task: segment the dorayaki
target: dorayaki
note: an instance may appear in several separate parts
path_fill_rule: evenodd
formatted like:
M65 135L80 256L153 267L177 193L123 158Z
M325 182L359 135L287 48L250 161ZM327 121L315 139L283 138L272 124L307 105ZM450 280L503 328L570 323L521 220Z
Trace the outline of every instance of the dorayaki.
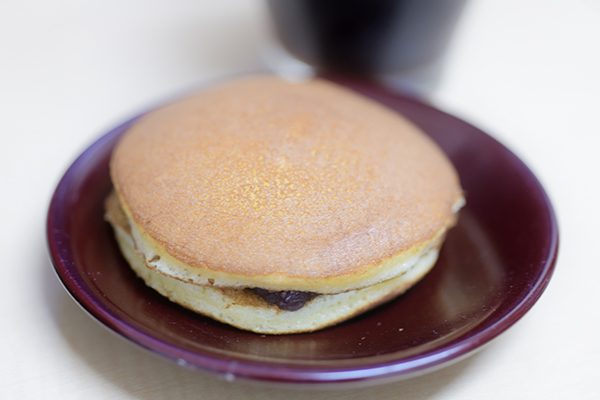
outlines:
M114 189L106 202L106 217L115 229L117 241L127 261L145 283L172 301L197 312L242 329L267 334L309 332L332 325L370 309L405 292L433 267L447 231L454 225L464 200L457 173L446 156L426 134L398 113L349 90L323 80L292 83L270 76L257 76L220 84L146 114L125 132L113 152L109 168Z

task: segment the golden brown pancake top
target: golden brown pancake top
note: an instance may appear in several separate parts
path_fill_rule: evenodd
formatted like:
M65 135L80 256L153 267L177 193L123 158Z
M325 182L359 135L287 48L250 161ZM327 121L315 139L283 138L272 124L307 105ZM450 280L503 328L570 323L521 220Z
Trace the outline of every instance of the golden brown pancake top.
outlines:
M269 275L313 278L357 274L432 237L452 220L452 207L461 194L456 172L437 146L406 119L378 104L330 83L318 80L296 84L265 76L222 85L152 112L131 127L116 147L111 164L111 176L122 201L136 223L176 258L192 266L245 275Z

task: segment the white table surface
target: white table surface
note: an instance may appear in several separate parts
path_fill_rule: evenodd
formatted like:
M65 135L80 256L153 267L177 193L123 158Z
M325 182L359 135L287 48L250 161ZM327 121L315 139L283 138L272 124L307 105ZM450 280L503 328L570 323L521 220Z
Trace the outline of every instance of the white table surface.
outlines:
M262 51L270 39L263 4L256 0L215 1L201 0L87 0L7 0L0 7L0 190L2 278L0 297L0 399L235 399L305 398L308 392L230 383L184 369L137 349L99 326L76 305L59 284L48 261L44 233L46 207L57 181L73 159L95 138L125 118L164 98L214 76L264 67ZM309 393L312 399L600 399L600 302L597 289L600 278L599 248L600 140L600 1L596 0L472 0L467 8L449 52L444 74L431 99L437 106L482 128L508 146L528 164L547 189L557 212L561 233L560 254L553 280L540 300L524 318L481 352L450 367L412 380L370 388Z

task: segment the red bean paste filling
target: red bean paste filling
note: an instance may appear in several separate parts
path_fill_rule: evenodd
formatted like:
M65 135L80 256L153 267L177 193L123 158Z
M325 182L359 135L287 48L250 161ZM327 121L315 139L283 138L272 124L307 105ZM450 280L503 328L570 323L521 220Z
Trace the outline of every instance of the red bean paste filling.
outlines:
M303 307L306 303L319 294L313 292L291 291L270 291L258 288L252 288L251 290L263 298L268 303L276 306L280 309L288 311L295 311Z

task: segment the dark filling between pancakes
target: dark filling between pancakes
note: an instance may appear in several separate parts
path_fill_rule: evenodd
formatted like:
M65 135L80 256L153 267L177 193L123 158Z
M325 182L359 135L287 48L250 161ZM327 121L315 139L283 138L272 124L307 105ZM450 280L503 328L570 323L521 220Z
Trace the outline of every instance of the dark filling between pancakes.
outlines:
M308 302L319 294L313 292L291 291L270 291L258 288L249 289L257 294L270 304L275 305L280 309L288 311L295 311L303 307Z

